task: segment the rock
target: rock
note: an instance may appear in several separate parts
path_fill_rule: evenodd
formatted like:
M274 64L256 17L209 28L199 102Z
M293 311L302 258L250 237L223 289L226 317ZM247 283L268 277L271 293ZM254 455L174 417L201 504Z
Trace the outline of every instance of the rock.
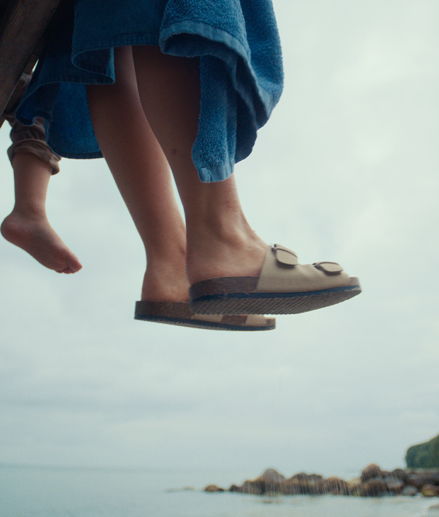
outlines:
M422 479L420 475L415 473L410 473L406 483L408 486L412 486L418 489L418 490L425 484Z
M429 513L430 512L439 512L439 504L436 504L431 506L428 508Z
M324 489L326 493L330 493L334 495L350 495L351 491L349 484L345 481L340 478L334 476L327 478L324 482Z
M281 493L284 495L322 495L327 492L323 478L315 480L311 477L311 480L302 480L292 479L288 480L281 485Z
M365 497L380 497L387 494L388 490L387 484L383 479L371 479L365 483L362 484L359 489L360 496Z
M280 473L274 469L267 469L264 473L254 480L246 480L242 486L231 485L229 492L258 495L320 495L324 494L345 495L368 497L375 497L396 495L415 496L421 491L425 497L439 496L439 470L406 471L399 468L389 471L381 470L377 464L371 464L362 471L360 478L353 479L348 482L338 477L330 477L326 480L319 474L307 474L303 472L298 473L287 479ZM219 492L225 490L210 484L204 491Z
M323 480L319 480L315 481L310 481L307 485L308 494L311 495L322 495L326 493L327 493L327 488Z
M281 493L281 486L286 480L285 476L281 474L274 469L267 469L263 474L251 482L253 485L255 490L261 492L261 494L269 494L273 495Z
M299 495L304 493L302 484L300 481L292 480L287 480L286 482L282 484L280 488L282 496L283 495Z
M414 486L419 489L428 484L435 485L439 485L439 473L435 472L428 472L423 471L419 472L411 472L406 483L408 485Z
M302 472L292 476L288 481L305 481L308 479L308 475L306 473Z
M435 497L439 495L439 488L433 485L426 485L422 487L420 491L423 496L426 497Z
M390 477L398 479L404 483L404 485L407 481L409 476L407 472L402 469L398 468L397 468L390 473Z
M439 468L439 435L429 441L411 447L407 450L406 457L407 468L422 468L426 469L430 468Z
M269 494L273 495L282 493L281 486L285 483L286 479L282 474L273 469L268 469L260 476L253 480L246 480L241 487L233 484L229 489L230 492L258 495Z
M240 489L240 493L250 494L257 495L261 495L264 493L262 490L261 484L256 481L252 481L248 480L243 483L243 484Z
M410 496L412 497L418 494L419 490L416 487L412 486L405 486L401 493L401 495L406 496Z
M206 486L204 490L206 492L212 493L219 492L225 492L225 490L224 489L217 486L213 484Z
M355 496L359 496L360 495L361 479L359 478L353 478L347 482L349 486L350 494L351 495Z
M403 483L400 479L390 476L386 477L385 477L383 481L387 484L387 489L393 493L395 495L397 495L401 493L404 487L404 481Z
M286 481L286 477L281 474L274 469L269 469L265 470L263 474L257 478L256 479L255 481L264 481L267 483L278 483Z
M327 492L325 485L323 480L319 480L315 481L311 479L301 483L302 485L302 492L303 494L312 495L321 495Z
M375 464L371 464L365 468L362 472L361 476L361 480L363 483L371 479L376 478L382 477L382 475L381 470L379 466Z
M310 474L312 475L308 475L308 481L311 482L323 482L324 480L323 476L315 474Z
M431 471L425 474L425 476L428 480L429 478L429 483L435 485L439 486L439 471L437 470L435 471Z
M307 474L302 472L292 476L292 477L285 481L282 487L281 493L287 495L301 494L312 495L319 495L326 493L323 476L315 474Z

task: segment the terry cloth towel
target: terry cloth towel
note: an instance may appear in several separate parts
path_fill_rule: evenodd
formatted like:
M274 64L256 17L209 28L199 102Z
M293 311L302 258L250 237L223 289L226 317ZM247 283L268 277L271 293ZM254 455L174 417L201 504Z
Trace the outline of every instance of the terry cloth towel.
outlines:
M32 82L17 112L17 116L23 123L31 124L35 116L45 117L48 143L54 151L62 156L74 158L92 158L101 156L91 123L86 96L85 84L106 84L114 82L114 47L126 45L159 44L164 53L186 57L200 57L201 102L198 134L192 150L193 161L203 182L222 181L231 175L235 163L245 158L251 153L258 129L266 123L282 92L283 80L281 48L271 0L153 0L126 0L77 0L75 11L56 27L37 68ZM112 5L126 14L123 23L100 23L110 34L96 36L96 17L80 12L99 4L104 17L113 14ZM139 17L138 13L149 4L155 4L153 16ZM150 24L158 18L156 35ZM139 31L139 19L148 26ZM135 17L129 14L135 8L139 9ZM132 19L136 27L127 27Z

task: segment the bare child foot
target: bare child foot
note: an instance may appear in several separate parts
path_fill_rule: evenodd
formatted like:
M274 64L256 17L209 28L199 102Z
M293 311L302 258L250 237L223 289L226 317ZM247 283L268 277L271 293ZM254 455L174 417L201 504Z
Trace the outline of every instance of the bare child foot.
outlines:
M60 273L75 273L83 267L77 258L64 243L51 226L47 218L45 205L49 182L52 175L52 169L51 165L41 160L32 153L16 153L12 160L12 164L14 172L15 194L15 205L10 215L5 218L1 226L1 233L6 240L23 249L43 265Z
M46 267L54 270L59 273L74 273L80 270L82 266L78 259L65 244L51 226L45 215L38 215L22 214L14 209L11 214L5 218L1 226L1 233L4 238L13 244L21 248L27 252L39 262Z

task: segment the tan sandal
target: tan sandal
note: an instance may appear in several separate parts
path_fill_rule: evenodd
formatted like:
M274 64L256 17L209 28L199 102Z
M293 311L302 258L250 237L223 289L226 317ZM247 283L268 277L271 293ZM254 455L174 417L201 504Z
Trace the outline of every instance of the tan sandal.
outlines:
M321 262L300 266L295 252L277 244L268 248L264 263L259 277L228 277L211 279L195 283L189 290L192 310L199 314L293 314L310 311L340 303L361 293L361 289L358 278L348 276L339 264L332 262Z
M273 330L277 327L275 318L267 318L261 315L199 315L192 312L189 302L167 302L137 301L135 311L135 319L146 321L196 328L215 330L240 331L254 331Z

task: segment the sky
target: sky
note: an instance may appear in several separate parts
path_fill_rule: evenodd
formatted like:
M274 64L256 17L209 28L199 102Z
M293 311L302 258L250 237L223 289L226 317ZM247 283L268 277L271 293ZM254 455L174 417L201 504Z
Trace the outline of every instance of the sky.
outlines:
M47 210L52 224L85 266L77 275L59 275L41 266L24 252L1 239L0 302L0 462L29 465L190 469L245 469L252 477L271 466L288 475L303 471L325 474L356 473L373 461L387 469L404 466L405 449L439 434L439 317L439 242L439 174L439 4L434 0L306 1L274 0L284 54L286 80L284 94L269 123L260 132L253 154L235 169L244 212L256 232L269 243L280 243L296 251L302 264L326 259L340 262L351 275L360 277L363 293L351 301L330 308L296 316L278 316L276 331L256 333L223 333L133 321L134 303L138 300L145 264L143 247L103 160L62 160L60 174L51 180ZM7 157L8 127L0 129L0 216L5 217L13 207L13 180Z

